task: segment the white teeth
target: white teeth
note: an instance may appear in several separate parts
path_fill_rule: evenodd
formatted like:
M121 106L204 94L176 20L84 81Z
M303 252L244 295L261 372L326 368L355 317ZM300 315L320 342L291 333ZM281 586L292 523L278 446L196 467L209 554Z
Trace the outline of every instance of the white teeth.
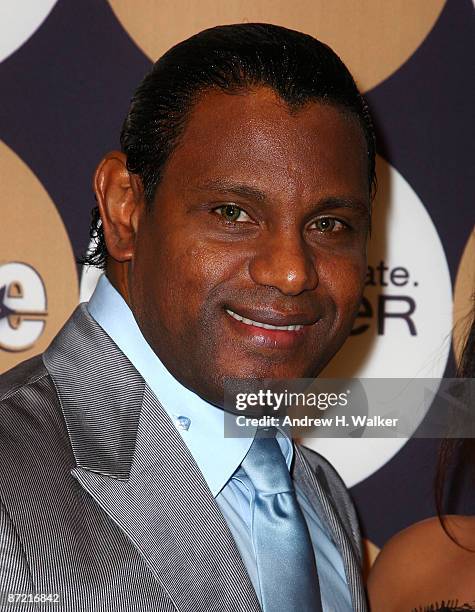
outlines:
M293 331L299 330L303 328L303 325L278 326L267 324L262 323L243 317L228 309L225 311L231 316L237 320L245 324L263 328L266 329L276 330Z

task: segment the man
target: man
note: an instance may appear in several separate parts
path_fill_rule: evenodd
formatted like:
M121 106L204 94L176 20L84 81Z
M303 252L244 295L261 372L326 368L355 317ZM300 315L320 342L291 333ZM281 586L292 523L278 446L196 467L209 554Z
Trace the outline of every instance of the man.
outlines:
M24 363L3 376L0 394L1 477L1 609L119 610L284 612L366 610L360 572L361 554L356 516L342 482L322 457L291 442L283 431L271 431L273 438L224 438L222 406L226 379L311 377L318 374L346 340L359 306L366 269L366 250L374 169L374 142L368 112L346 68L329 48L306 35L266 24L246 24L209 29L174 47L158 61L135 93L121 136L122 151L110 153L100 163L93 182L102 222L93 226L98 245L88 262L105 264L105 272L89 304L80 305L44 355ZM12 594L26 594L26 604L15 603Z

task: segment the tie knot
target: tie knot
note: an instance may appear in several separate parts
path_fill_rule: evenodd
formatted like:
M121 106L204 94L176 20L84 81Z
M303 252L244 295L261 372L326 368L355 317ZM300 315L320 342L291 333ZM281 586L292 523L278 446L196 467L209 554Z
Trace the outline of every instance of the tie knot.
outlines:
M274 428L270 428L272 431L270 437L260 437L256 436L250 448L241 465L253 484L257 492L261 494L274 494L289 491L293 491L293 487L288 468L284 457L280 447L275 437L277 432Z

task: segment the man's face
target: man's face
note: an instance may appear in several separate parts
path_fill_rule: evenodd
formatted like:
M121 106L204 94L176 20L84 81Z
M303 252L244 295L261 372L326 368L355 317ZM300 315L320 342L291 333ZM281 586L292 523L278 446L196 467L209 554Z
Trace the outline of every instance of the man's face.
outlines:
M366 242L369 224L369 203L365 139L358 123L332 106L312 102L293 114L267 87L240 95L230 95L214 91L204 94L193 109L180 143L167 162L151 211L141 215L130 272L129 286L132 308L147 341L171 373L186 386L213 403L223 404L223 378L286 378L316 376L342 345L349 333L359 305L366 269Z

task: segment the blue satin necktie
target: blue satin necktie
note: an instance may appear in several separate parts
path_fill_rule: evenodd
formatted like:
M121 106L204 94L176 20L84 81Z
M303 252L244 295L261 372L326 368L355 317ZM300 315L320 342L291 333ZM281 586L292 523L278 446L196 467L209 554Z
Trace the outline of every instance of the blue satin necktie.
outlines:
M269 428L271 437L256 437L253 442L236 475L241 470L245 472L256 489L252 518L252 537L256 556L263 612L322 612L320 593L314 554L307 526L296 498L295 492L285 460L275 436L276 432L275 428Z

